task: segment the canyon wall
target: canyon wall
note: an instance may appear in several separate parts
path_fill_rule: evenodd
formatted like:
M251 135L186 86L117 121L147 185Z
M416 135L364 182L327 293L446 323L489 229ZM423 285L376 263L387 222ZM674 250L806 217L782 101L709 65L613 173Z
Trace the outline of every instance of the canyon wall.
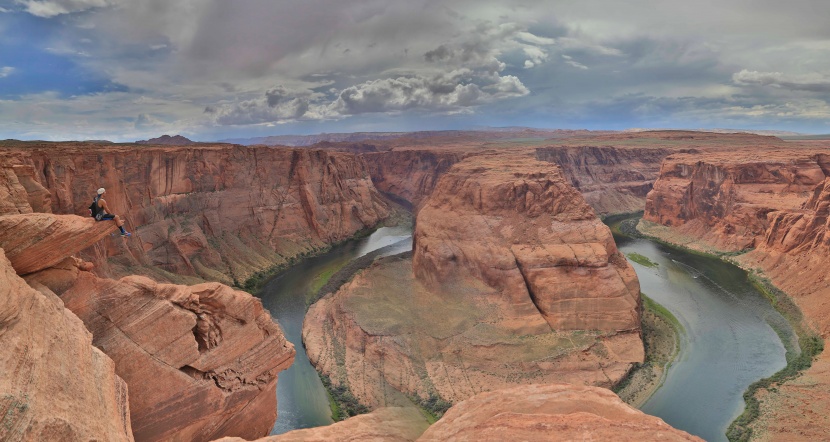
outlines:
M25 186L14 168L5 168L10 173L0 175L0 189L11 189L0 219L0 342L5 350L0 365L8 376L0 377L0 407L4 414L0 435L12 440L133 440L210 440L226 435L257 437L267 434L276 419L276 374L291 364L295 351L257 298L215 282L189 286L162 284L138 275L115 280L92 275L93 264L72 256L115 231L115 224L86 217L32 212L32 202L46 201L41 187Z
M464 157L464 152L436 150L393 150L362 155L368 165L374 184L379 190L400 200L405 201L417 209L425 198L431 194L440 176L447 172L452 166Z
M32 275L27 279L66 288L59 293L68 308L80 317L93 336L93 344L109 355L115 363L116 371L129 385L132 428L137 440L180 440L207 441L227 435L257 437L268 434L276 419L276 394L277 374L292 364L294 355L293 345L286 341L281 330L256 298L218 283L207 283L191 286L160 284L139 275L115 280L100 278L88 272L78 271L74 275L65 271L61 274Z
M309 308L302 335L311 362L336 385L345 385L361 402L374 408L402 404L411 396L432 404L459 402L483 391L536 382L567 382L611 387L625 375L633 363L644 360L639 327L639 286L634 272L615 247L609 229L599 221L577 191L567 184L554 164L535 161L529 156L484 155L466 158L441 177L417 216L414 258L403 256L380 259L333 294L328 295Z
M728 152L708 152L704 154L675 154L665 159L653 190L648 194L644 220L672 228L674 234L687 236L691 241L700 242L717 250L736 251L751 249L761 242L769 225L767 215L776 210L797 208L806 200L809 194L830 172L830 156L813 150L797 149L747 150Z
M830 279L826 268L830 253L830 150L795 145L788 149L725 152L703 156L673 155L666 159L653 191L649 194L644 220L639 226L643 231L668 241L711 252L744 251L731 259L769 281L794 300L803 315L803 321L824 339L830 336ZM830 354L825 350L808 368L795 378L756 393L760 401L760 417L751 423L753 438L760 440L817 440L825 438L830 422L825 407L830 400ZM795 320L799 319L798 312L790 312Z
M521 157L494 156L479 156L473 160L460 163L440 179L438 186L419 213L414 236L413 271L418 280L434 288L461 278L470 277L498 290L505 302L501 310L531 330L540 316L555 330L597 330L613 332L639 329L639 286L635 272L618 250L609 230L596 216L577 190L566 182L557 166Z
M239 286L254 274L324 248L374 226L391 212L373 185L365 162L353 154L329 151L223 145L190 147L165 147L105 146L68 143L45 145L26 143L21 147L5 150L10 162L31 168L38 182L51 193L51 212L85 215L97 188L107 188L106 199L111 210L126 219L128 230L135 230L132 239L109 238L81 255L95 263L98 275L116 277L140 272L158 280L192 282L210 279Z
M657 177L663 159L674 150L666 147L627 147L606 145L608 146L553 146L535 149L537 160L552 162L558 164L572 185L581 192L586 201L599 215L636 212L645 208L645 198Z
M0 440L25 441L63 440L68 441L104 440L109 441L132 441L127 386L116 373L115 365L109 357L92 345L92 336L78 317L65 308L61 300L46 287L40 286L35 290L17 275L2 249L0 249L0 358Z

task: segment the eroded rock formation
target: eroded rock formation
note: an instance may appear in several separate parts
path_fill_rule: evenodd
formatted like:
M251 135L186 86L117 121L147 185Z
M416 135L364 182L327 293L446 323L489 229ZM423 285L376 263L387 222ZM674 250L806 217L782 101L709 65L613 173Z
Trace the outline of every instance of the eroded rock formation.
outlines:
M24 275L51 267L62 261L68 256L75 254L118 230L113 221L96 222L93 218L70 215L58 215L43 213L30 213L28 214L0 216L0 248L6 249L6 254L18 274Z
M336 384L347 385L360 402L376 407L399 403L400 392L426 400L460 401L483 391L536 382L564 382L610 386L621 379L633 363L642 361L643 349L639 334L639 287L635 273L618 252L607 227L600 222L578 192L565 182L556 166L524 156L488 155L468 158L443 175L417 216L414 258L396 257L378 261L334 294L327 296L309 309L302 334L312 363Z
M604 441L608 440L637 442L646 440L675 441L703 441L697 437L673 428L658 418L647 415L629 406L608 390L594 387L555 384L551 385L525 385L481 394L455 405L417 440L425 442L433 442L454 440L477 441L517 440L530 441L569 440L594 441Z
M0 248L0 362L0 440L44 441L49 440L79 441L84 440L133 441L130 424L127 385L116 373L115 365L109 357L92 345L92 336L77 317L65 308L61 300L46 287L40 285L36 291L16 274L11 264Z
M653 192L649 194L645 219L653 222L639 225L646 232L689 247L712 251L728 251L743 250L749 252L732 258L743 267L755 270L792 298L804 314L804 321L825 339L830 333L830 280L826 265L830 257L830 152L796 144L788 149L741 151L702 156L674 155L667 158ZM825 350L809 369L796 378L755 394L761 401L760 417L749 426L758 440L816 440L824 438L830 425L824 404L830 401L830 354Z
M810 191L830 173L830 156L805 149L747 150L701 154L676 154L666 158L661 168L660 175L647 199L644 220L673 228L676 233L698 239L719 250L736 251L753 248L760 242L769 226L767 216L772 211L797 208L804 202Z
M137 440L209 440L226 435L257 437L267 434L276 419L276 376L293 362L294 350L258 299L218 283L208 283L191 286L160 284L141 276L131 276L116 280L100 278L86 271L74 270L70 261L58 267L29 275L27 281L45 285L59 294L69 310L77 314L92 333L94 344L113 359L117 374L125 380L130 390L130 409L133 432Z
M521 157L483 156L456 165L441 181L420 212L414 236L413 268L415 277L434 288L468 275L498 290L507 301L502 311L514 310L510 315L532 330L539 315L555 330L597 330L615 332L639 329L639 285L634 271L618 251L608 228L598 219L577 190L567 183L556 166Z
M70 256L115 231L115 224L71 215L31 213L31 195L41 189L19 185L7 174L4 188L20 187L10 204L19 213L0 215L0 250L7 247L10 260L0 255L0 341L5 349L0 364L7 376L0 377L4 428L11 440L132 440L133 433L138 440L210 440L224 435L265 436L276 419L275 391L278 372L290 366L295 352L257 298L215 282L188 287L157 283L145 277L133 276L117 281L92 275L93 264ZM25 282L16 275L25 274Z
M573 186L582 193L587 203L593 207L598 214L609 214L641 211L645 206L645 198L657 177L663 159L673 151L665 147L566 146L552 146L536 149L536 159L557 163Z
M106 199L112 211L123 216L135 236L128 242L108 238L94 248L84 251L82 257L95 263L98 275L117 277L141 272L158 280L177 281L215 280L230 284L242 284L253 274L350 238L358 232L374 226L391 212L373 185L365 162L354 154L316 150L220 145L206 145L190 147L129 147L64 143L59 146L22 143L20 148L7 148L7 163L30 167L43 187L51 192L51 208L54 213L85 215L96 188L107 187ZM18 193L23 184L14 187Z
M368 165L374 184L380 191L411 204L416 210L424 199L431 194L439 178L464 156L463 152L450 151L410 150L396 150L362 155Z

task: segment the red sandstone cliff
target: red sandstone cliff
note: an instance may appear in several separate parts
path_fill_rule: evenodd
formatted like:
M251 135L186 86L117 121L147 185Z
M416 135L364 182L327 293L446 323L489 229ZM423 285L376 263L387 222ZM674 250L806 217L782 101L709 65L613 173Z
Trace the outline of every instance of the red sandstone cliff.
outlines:
M117 281L98 277L89 272L93 264L69 256L91 245L115 229L114 224L77 216L32 213L26 188L8 174L0 176L0 188L19 190L6 207L11 214L0 215L0 251L7 248L9 260L0 252L0 343L3 349L0 366L7 375L0 377L1 406L5 416L0 434L6 429L10 440L132 440L133 435L139 440L209 440L226 435L257 437L268 433L276 418L275 390L278 372L290 366L295 351L257 298L215 282L188 287L159 283L134 275ZM25 274L25 282L15 274Z
M736 251L755 247L763 237L768 226L767 214L776 210L797 208L806 200L808 193L830 173L830 156L806 149L778 149L774 150L752 150L699 154L676 154L666 158L661 168L659 179L655 182L653 190L648 194L644 220L673 228L676 233L702 239L706 244L719 250Z
M464 153L456 151L426 150L392 150L384 152L366 154L362 155L369 167L369 171L375 186L381 191L418 208L423 200L431 194L440 176L447 172L452 166L463 158Z
M795 145L788 149L741 151L700 156L674 155L666 159L653 191L649 194L645 219L657 224L641 223L640 227L648 233L695 248L720 251L753 249L733 259L743 267L757 271L792 298L804 314L804 322L816 329L825 340L830 330L830 280L826 265L830 257L830 155L827 151ZM825 350L809 369L796 378L755 393L761 401L760 416L750 426L757 440L823 440L830 426L826 405L830 400L830 354Z
M78 318L64 306L61 300L46 287L40 286L35 290L17 275L0 248L0 360L0 440L19 441L42 441L51 440L74 441L102 440L113 441L132 441L127 388L125 383L116 373L115 366L110 358L92 345L92 337Z
M639 334L639 288L635 273L617 251L609 232L578 193L564 181L556 166L524 156L470 156L443 175L417 215L414 259L398 257L379 260L335 293L312 305L304 322L303 337L311 362L337 384L346 385L360 401L373 407L394 405L407 400L399 394L457 402L484 391L534 382L567 382L608 386L620 381L633 363L642 361L643 349Z
M639 285L634 270L618 251L608 228L598 219L577 190L565 182L557 166L519 157L483 156L458 164L443 177L419 214L414 237L413 267L416 278L434 287L467 274L500 291L506 300L505 311L512 310L507 316L517 319L531 330L540 314L554 330L598 330L614 332L639 329Z
M379 409L370 413L355 416L327 426L296 430L280 435L257 439L256 442L327 442L331 441L346 442L412 442L418 439L429 425L420 411L416 408L389 407ZM240 438L224 438L215 442L246 442Z
M558 164L573 186L581 192L587 203L593 207L598 214L608 214L634 212L643 210L646 196L657 177L663 159L671 153L672 149L661 147L568 146L553 146L536 149L537 159Z
M115 280L99 278L88 272L65 272L31 276L27 279L55 286L59 293L68 308L78 315L93 335L93 344L109 355L115 363L116 371L128 384L130 391L130 408L133 432L137 440L179 440L206 441L227 435L258 437L267 434L276 419L276 376L293 362L294 350L258 299L217 283L208 283L191 286L160 284L139 275Z
M114 237L84 252L83 256L96 263L96 273L107 276L121 276L141 272L159 280L188 280L179 276L241 284L254 273L352 237L357 232L374 226L391 213L371 182L366 163L353 154L328 151L222 145L191 147L135 147L87 145L76 143L49 144L23 143L5 150L6 164L30 166L39 182L52 193L51 212L85 215L96 188L107 187L107 202L114 212L123 216L134 235L128 242Z

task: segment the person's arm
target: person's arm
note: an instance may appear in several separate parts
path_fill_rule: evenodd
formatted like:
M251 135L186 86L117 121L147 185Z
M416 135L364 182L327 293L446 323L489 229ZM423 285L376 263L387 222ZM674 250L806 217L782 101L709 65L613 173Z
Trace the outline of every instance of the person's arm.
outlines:
M107 204L105 200L103 199L99 199L99 207L101 207L104 211L105 214L109 214L112 212L109 212Z

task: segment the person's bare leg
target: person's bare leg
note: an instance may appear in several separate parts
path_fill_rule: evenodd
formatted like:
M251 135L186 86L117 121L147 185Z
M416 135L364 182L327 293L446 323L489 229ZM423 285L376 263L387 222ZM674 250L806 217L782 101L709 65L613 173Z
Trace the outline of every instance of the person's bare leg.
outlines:
M117 227L122 227L124 223L119 217L118 215L115 215L114 219L116 223Z

